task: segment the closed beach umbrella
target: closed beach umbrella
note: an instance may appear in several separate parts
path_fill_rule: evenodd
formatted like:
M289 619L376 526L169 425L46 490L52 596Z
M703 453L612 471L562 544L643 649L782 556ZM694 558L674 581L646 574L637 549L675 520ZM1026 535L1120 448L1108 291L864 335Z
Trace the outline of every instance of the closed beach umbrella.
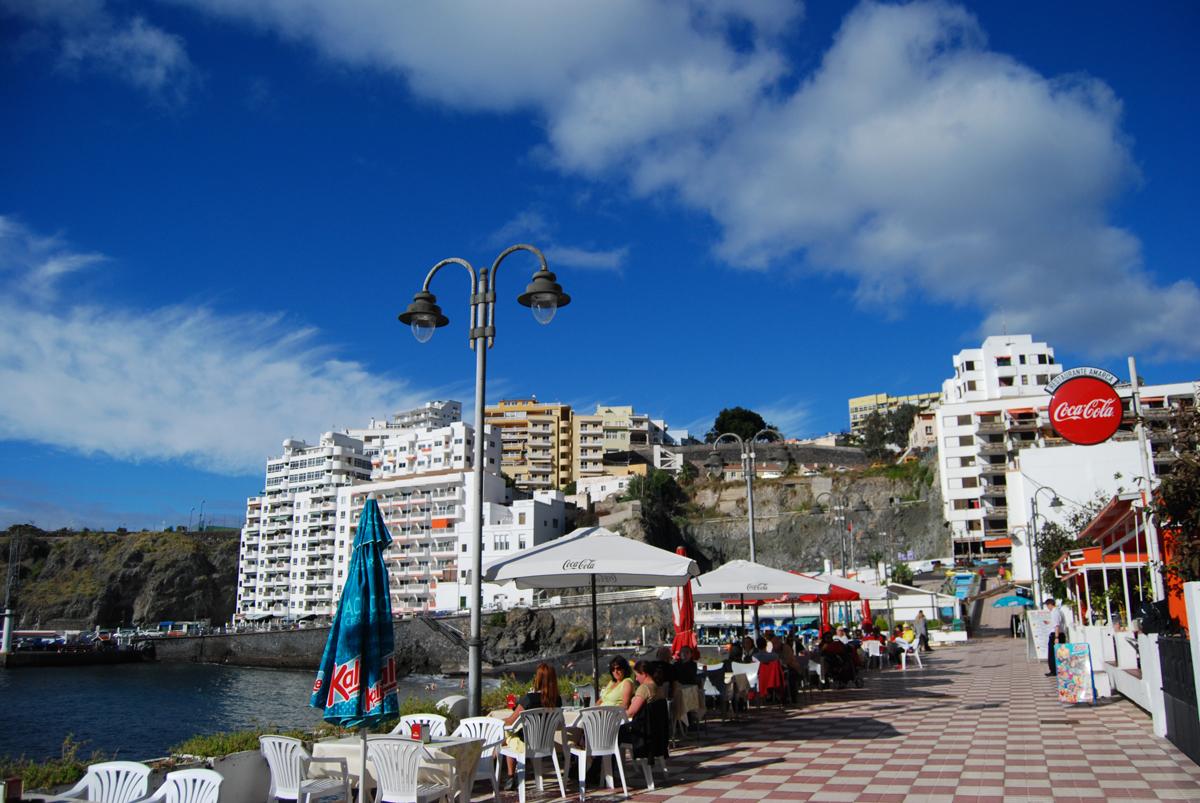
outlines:
M328 639L318 670L310 705L322 709L325 720L341 727L361 729L363 777L359 785L359 803L365 802L367 729L399 714L394 638L388 578L382 553L392 542L375 499L368 499L361 513L339 605L331 625Z
M695 624L694 605L690 579L681 586L676 587L672 599L673 622L675 633L672 644L672 652L677 655L684 646L689 647L695 655L698 646L695 631ZM681 556L686 556L686 550L682 547L678 547L675 552Z
M545 589L590 587L592 608L593 682L599 695L599 654L597 632L596 586L615 587L640 587L681 586L700 573L694 560L614 533L601 527L579 528L563 537L517 555L493 562L484 568L483 581L499 583L513 581L521 589Z
M733 560L715 570L697 578L693 597L695 601L716 602L735 602L743 606L747 604L760 605L763 601L777 599L789 596L824 595L830 591L829 583L802 575L776 569L745 560Z

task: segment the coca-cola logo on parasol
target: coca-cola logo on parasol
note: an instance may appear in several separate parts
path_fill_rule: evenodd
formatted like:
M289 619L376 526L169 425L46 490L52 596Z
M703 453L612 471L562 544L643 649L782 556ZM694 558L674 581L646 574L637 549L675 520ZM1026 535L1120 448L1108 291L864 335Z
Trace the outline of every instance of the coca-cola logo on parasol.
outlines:
M572 571L591 570L595 568L597 562L593 559L581 559L577 560L568 560L563 562L562 571Z
M1108 440L1119 428L1122 418L1121 400L1113 387L1117 377L1097 369L1072 369L1072 375L1054 384L1049 409L1051 424L1059 435L1072 443L1082 445L1095 445Z
M763 582L758 583L750 583L746 585L746 591L768 591L768 584Z

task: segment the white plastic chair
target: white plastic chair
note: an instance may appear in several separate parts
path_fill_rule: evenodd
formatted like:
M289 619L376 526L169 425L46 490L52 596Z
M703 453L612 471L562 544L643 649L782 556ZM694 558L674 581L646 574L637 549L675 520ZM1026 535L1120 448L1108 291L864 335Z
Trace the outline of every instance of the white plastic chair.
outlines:
M484 742L473 782L486 779L491 781L495 799L500 800L499 769L499 749L504 743L504 730L503 721L492 717L485 716L463 719L451 736L458 738L478 739Z
M427 734L432 738L441 738L446 736L446 726L447 718L437 714L425 713L402 716L398 724L392 730L389 735L411 736L411 728L414 723L421 726L422 736Z
M755 692L755 697L761 699L757 694L758 686L758 680L759 662L751 662L749 663L731 663L730 670L734 675L735 683L738 675L744 675L747 686L746 691L746 698L748 702L749 696L748 692ZM738 689L739 693L742 689Z
M453 776L454 770L454 760L430 756L424 745L403 736L382 736L367 741L367 759L374 767L377 784L376 803L425 803L437 800L449 801L452 795L451 786L444 784L421 784L419 780L419 769L422 762L448 764L447 774Z
M873 660L877 666L882 667L882 642L874 640L862 641L861 646L868 658L867 665L870 666Z
M163 783L155 793L143 799L144 803L155 803L160 800L166 803L218 803L220 787L224 777L210 769L190 769L170 772L166 775Z
M609 789L615 789L612 771L612 763L614 756L622 784L623 794L629 796L619 739L619 729L627 720L625 710L617 706L599 706L582 710L574 726L583 729L584 743L583 747L571 747L570 752L578 761L578 780L581 800L585 799L586 776L591 759L599 756L602 760L604 777Z
M100 803L128 803L146 797L148 793L148 779L152 769L138 762L118 761L96 763L89 766L84 777L70 790L60 793L58 797L72 798Z
M349 801L350 795L349 788L350 784L347 759L341 758L314 758L305 750L301 741L289 736L260 736L260 750L268 765L270 776L270 788L268 799L294 800L300 803L307 803L310 799L324 797L340 790L343 799ZM310 779L307 774L312 763L331 764L340 768L340 777L331 777Z
M906 671L907 665L907 658L910 654L915 657L918 667L923 669L923 664L921 658L920 653L915 644L902 639L897 639L894 643L900 646L901 669Z
M513 758L517 765L517 783L520 803L525 803L525 765L531 761L540 793L544 788L539 759L551 757L562 797L566 795L562 769L559 763L554 736L556 730L562 734L562 743L566 744L565 724L562 709L556 708L524 709L512 727L521 729L521 738L525 746L525 751L521 752L506 746L500 747L501 756ZM570 753L564 748L565 769L569 772Z

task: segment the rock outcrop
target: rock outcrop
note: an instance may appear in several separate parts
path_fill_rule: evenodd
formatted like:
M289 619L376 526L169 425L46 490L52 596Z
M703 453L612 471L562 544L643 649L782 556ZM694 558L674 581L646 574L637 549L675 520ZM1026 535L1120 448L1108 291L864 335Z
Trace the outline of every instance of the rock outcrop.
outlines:
M13 601L19 627L81 628L152 625L165 620L209 620L214 623L229 622L234 609L239 535L235 530L198 533L151 532L129 533L47 533L29 526L14 527L0 535L0 577L7 576L10 539L20 538L19 573Z

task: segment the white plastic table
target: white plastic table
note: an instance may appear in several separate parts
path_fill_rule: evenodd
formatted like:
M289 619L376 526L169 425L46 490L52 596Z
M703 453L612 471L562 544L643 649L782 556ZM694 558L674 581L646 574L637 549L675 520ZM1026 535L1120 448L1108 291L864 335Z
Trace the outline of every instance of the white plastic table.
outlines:
M482 740L444 737L435 740L425 745L433 757L450 758L454 763L453 777L448 776L441 766L436 764L422 765L419 770L419 782L445 784L460 792L462 800L469 800L477 765L484 745ZM362 749L361 736L354 735L314 743L312 754L314 758L342 758L346 760L349 774L362 782ZM373 767L367 766L367 792L372 792L376 784ZM326 771L321 765L312 765L312 777L323 777ZM368 742L374 737L368 735Z

